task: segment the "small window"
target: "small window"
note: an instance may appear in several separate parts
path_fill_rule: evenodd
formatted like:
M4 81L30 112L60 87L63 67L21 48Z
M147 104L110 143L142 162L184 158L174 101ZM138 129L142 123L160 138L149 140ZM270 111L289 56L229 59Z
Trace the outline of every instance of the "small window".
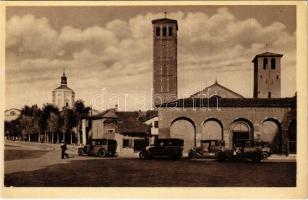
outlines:
M267 57L266 59L265 57L263 60L263 69L267 69L268 61Z
M268 92L268 98L271 98L271 92Z
M262 79L262 75L260 75L260 79Z
M154 128L158 128L158 121L154 121Z
M166 36L167 35L167 31L166 27L163 27L163 36Z
M172 27L169 27L169 36L172 36Z
M160 36L160 27L156 27L156 36Z
M271 61L271 69L275 69L276 67L276 65L275 58L272 58Z
M279 78L278 74L276 77L277 81Z

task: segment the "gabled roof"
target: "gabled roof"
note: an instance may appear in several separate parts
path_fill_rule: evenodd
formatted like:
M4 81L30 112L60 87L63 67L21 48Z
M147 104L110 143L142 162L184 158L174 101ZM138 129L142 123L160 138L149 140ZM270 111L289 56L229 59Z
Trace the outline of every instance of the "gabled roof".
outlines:
M283 98L228 98L223 98L218 100L213 98L207 99L209 98L192 98L180 99L176 101L162 104L160 105L159 109L166 108L184 107L189 108L187 107L202 108L210 108L208 107L214 108L231 107L235 108L246 107L263 107L261 108L270 107L278 107L296 108L296 95L295 97Z
M195 98L199 96L197 95L207 94L209 93L209 89L210 91L212 87L213 88L217 87L226 92L231 94L235 96L235 97L232 98L244 98L243 96L231 90L220 84L216 81L215 82L215 83L196 93L190 96L190 97ZM222 96L222 98L226 98L224 97Z
M162 18L158 19L152 20L152 24L159 23L175 23L176 25L176 30L178 30L178 27L177 20L172 19L168 18Z
M259 57L281 57L284 55L270 52L265 52L257 55L256 55L252 61L253 62Z
M89 118L93 119L97 119L110 118L115 119L119 117L115 114L115 109L108 109L104 111L94 115L90 116Z

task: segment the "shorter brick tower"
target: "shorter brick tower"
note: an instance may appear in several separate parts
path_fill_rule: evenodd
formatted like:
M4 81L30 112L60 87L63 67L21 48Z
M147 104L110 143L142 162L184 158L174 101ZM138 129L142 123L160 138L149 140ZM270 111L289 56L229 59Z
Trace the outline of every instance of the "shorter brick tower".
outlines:
M253 94L254 98L280 98L281 96L281 57L284 55L274 53L267 52L260 54L256 55L252 61L254 64L254 90Z

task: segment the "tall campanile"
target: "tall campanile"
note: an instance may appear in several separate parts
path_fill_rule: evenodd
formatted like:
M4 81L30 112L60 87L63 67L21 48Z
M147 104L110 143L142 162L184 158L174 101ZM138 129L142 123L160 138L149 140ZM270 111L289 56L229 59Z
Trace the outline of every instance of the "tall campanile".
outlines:
M177 99L177 37L178 25L176 20L165 18L160 19L152 20L153 28L153 91L153 106L168 102L173 101Z

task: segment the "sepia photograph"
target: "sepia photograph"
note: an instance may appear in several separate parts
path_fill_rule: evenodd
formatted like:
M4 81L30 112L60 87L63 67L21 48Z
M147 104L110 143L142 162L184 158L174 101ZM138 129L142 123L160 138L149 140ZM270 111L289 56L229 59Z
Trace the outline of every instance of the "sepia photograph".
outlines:
M299 91L297 85L298 55L297 5L196 5L115 5L103 4L94 6L52 6L11 5L5 7L5 34L4 139L4 171L4 188L33 187L202 187L208 188L217 187L297 188L298 171L297 119Z

